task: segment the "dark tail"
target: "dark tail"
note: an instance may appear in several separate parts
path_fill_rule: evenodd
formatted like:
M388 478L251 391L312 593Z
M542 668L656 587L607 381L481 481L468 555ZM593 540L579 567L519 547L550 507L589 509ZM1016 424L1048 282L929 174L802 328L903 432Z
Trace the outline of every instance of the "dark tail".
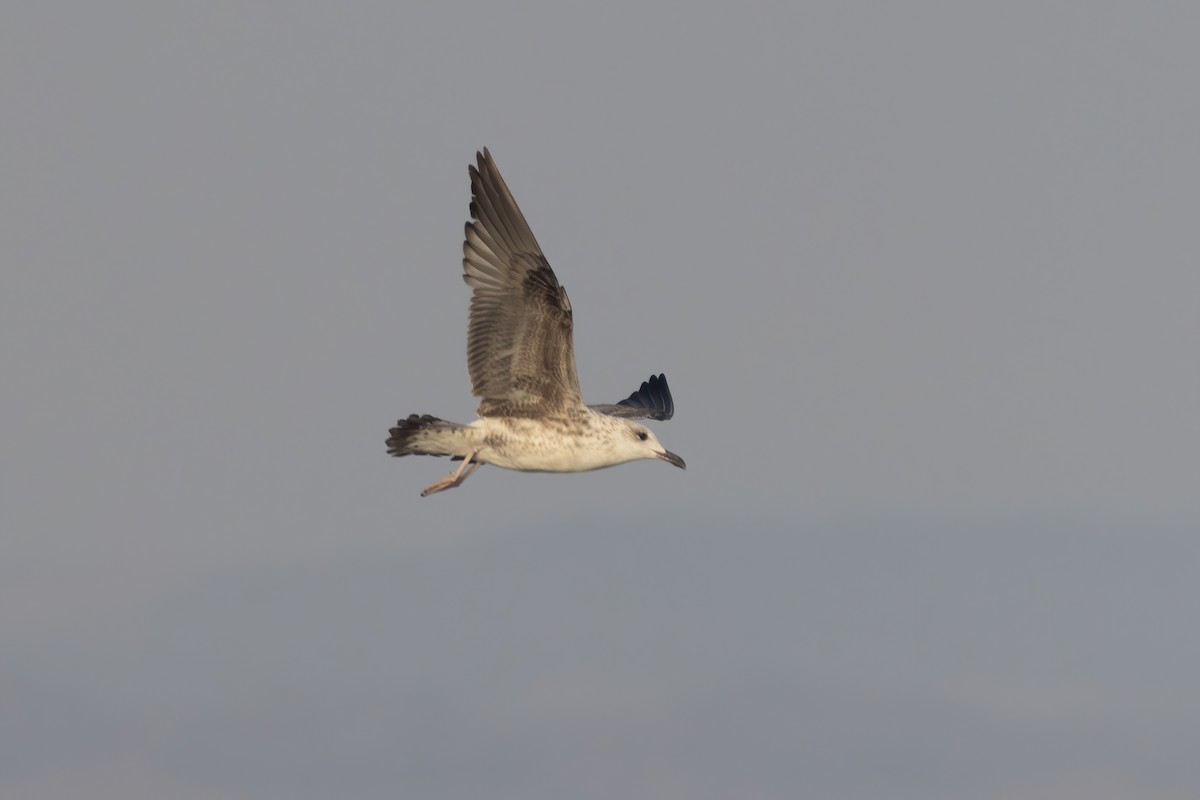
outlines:
M412 414L405 419L398 421L397 425L389 430L390 435L386 442L389 454L398 457L412 454L441 456L452 455L447 449L448 444L446 434L463 428L460 424L446 421L429 415Z

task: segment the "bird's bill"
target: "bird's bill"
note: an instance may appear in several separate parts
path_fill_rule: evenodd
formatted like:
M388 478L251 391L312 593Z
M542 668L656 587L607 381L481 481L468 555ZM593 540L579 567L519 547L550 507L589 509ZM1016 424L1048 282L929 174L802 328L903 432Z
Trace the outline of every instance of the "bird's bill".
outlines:
M686 469L686 465L683 459L679 456L669 451L664 451L655 455L660 459L682 469Z

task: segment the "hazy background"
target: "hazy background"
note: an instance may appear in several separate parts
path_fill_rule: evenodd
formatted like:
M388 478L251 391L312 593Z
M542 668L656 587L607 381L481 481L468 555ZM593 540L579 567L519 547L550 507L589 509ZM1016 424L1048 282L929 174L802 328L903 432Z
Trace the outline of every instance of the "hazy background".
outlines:
M1192 799L1200 782L1200 369L1200 7L1192 3L507 3L6 3L0 14L0 270L0 797L31 799L468 798ZM417 497L450 463L385 456L386 428L412 411L471 420L460 251L469 197L466 163L489 145L574 303L580 377L589 402L613 402L664 370L676 395L677 419L653 427L689 470L648 461L583 476L521 475L487 467L449 494Z

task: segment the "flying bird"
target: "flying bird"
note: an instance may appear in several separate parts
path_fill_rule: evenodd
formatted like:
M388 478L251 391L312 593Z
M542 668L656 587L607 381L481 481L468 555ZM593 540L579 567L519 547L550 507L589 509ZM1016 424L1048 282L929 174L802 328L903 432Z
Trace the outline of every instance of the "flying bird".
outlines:
M462 464L422 492L422 497L458 486L482 464L529 472L582 472L642 459L658 459L685 469L684 459L665 449L639 419L669 420L675 410L665 375L652 376L627 398L611 405L584 405L581 396L573 350L571 304L486 147L469 169L472 197L463 248L463 279L473 290L468 324L467 359L473 394L480 398L477 420L467 425L415 413L397 422L386 442L389 454L448 456Z

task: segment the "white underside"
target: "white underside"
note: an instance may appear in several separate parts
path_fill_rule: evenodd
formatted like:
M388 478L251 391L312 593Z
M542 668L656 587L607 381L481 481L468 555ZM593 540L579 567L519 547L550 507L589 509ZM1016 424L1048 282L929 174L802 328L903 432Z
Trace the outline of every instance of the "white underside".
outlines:
M556 472L579 472L599 469L654 455L622 441L629 438L627 433L600 415L594 414L581 424L568 424L564 422L506 418L482 418L471 424L473 445L479 449L474 459L480 462L518 471Z

